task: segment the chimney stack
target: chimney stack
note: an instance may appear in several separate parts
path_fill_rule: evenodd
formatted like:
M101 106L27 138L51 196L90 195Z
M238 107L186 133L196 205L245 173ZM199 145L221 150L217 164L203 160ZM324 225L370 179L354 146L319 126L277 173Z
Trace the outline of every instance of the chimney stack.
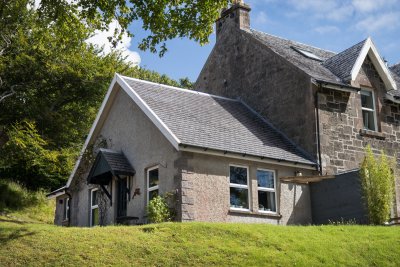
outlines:
M237 28L244 30L250 30L250 15L249 13L251 9L249 5L245 4L243 0L237 0L232 2L234 3L227 9L222 10L220 17L216 22L216 28L217 40L218 36L225 24L230 24Z

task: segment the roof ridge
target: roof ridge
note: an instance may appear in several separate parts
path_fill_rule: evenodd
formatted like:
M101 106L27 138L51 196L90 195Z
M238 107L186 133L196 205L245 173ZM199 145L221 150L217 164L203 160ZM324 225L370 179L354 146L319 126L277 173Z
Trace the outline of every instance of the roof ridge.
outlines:
M173 86L163 84L139 79L117 74L121 77L125 79L132 80L138 82L146 83L148 84L160 86L170 89L180 91L185 93L189 93L204 96L209 96L209 97L221 99L231 101L238 102L240 102L236 99L215 95L188 89L180 88Z
M304 150L295 143L285 134L280 130L277 128L263 116L252 108L241 99L239 99L239 102L243 105L250 111L259 118L273 130L279 134L284 140L288 142L297 150L301 153L303 157L304 157L308 160L316 163L309 153Z
M369 38L369 37L353 45L338 53L327 59L323 62L323 64L339 56L356 46L362 43L365 43Z
M296 41L285 38L268 33L264 32L251 28L250 30L253 31L261 33L267 35L284 40L296 43L302 45L310 47L316 49L331 53L338 54L338 52L336 52L329 50L318 47L311 45Z

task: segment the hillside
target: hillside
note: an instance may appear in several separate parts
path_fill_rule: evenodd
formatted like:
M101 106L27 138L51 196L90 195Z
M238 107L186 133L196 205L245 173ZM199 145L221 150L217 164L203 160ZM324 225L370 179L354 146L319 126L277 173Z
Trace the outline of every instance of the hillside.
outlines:
M96 266L105 265L128 266L136 265L169 266L174 265L219 266L223 265L270 266L331 266L335 265L358 266L400 266L400 258L398 254L400 250L400 227L342 226L283 226L261 225L197 223L170 223L129 227L117 226L90 228L63 228L41 223L28 223L3 216L0 219L0 265L5 266L27 265L32 266Z

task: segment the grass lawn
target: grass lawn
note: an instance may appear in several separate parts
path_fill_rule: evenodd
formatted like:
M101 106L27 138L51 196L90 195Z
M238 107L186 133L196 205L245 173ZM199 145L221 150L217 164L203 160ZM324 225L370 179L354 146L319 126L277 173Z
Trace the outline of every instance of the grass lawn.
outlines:
M118 226L87 228L64 228L42 223L27 223L0 215L0 266L88 266L111 265L121 266L144 265L159 266L184 265L207 266L211 265L220 266L240 265L245 266L334 266L338 265L353 266L400 266L400 227L340 226L285 226L209 223L170 223L140 226Z

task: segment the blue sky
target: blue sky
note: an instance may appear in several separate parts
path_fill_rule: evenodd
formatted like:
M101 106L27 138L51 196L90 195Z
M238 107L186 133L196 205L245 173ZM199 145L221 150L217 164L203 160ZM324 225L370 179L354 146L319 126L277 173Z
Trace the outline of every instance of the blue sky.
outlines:
M341 51L366 38L371 36L381 55L387 59L390 65L400 63L400 0L273 0L245 0L251 7L251 27L258 30L289 39L337 52ZM167 43L168 51L162 59L158 55L147 52L138 51L137 44L145 34L138 23L131 26L131 30L135 33L136 37L126 44L130 50L137 51L140 56L141 66L166 74L172 78L177 79L188 76L190 80L195 81L215 42L215 35L210 36L210 44L203 46L187 39L174 39Z

